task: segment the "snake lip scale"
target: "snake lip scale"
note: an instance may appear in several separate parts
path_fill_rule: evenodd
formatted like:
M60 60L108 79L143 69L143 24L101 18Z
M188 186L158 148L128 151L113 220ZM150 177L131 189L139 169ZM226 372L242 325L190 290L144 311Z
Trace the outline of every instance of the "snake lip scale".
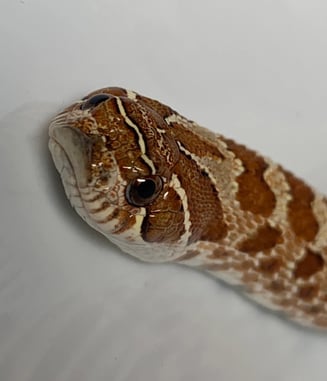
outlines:
M241 285L248 294L262 305L282 312L291 319L304 325L327 328L327 199L302 180L269 159L227 138L202 127L182 116L168 106L132 91L114 87L108 87L93 92L69 106L53 119L49 128L49 147L56 167L61 177L65 191L73 207L85 221L130 255L148 262L174 262L198 268L234 285Z

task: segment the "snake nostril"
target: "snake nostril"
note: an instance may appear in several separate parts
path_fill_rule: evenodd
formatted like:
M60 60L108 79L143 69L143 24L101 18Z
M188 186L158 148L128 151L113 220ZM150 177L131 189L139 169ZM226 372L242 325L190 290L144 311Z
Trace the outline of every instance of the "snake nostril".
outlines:
M107 94L101 93L93 96L87 100L81 105L81 109L84 110L96 107L97 106L108 99L112 97L110 94Z

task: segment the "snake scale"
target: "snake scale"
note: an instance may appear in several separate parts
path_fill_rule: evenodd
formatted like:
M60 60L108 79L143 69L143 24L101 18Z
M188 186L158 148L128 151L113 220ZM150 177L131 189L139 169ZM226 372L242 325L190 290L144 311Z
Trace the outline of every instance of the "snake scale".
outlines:
M180 115L171 108L155 100L121 88L110 87L95 91L70 106L54 118L49 128L49 147L56 167L60 174L67 196L79 215L91 226L103 234L124 251L144 261L180 263L206 271L231 284L243 286L246 293L263 305L282 312L291 319L307 326L327 327L327 200L303 181L277 164L240 144L204 128Z

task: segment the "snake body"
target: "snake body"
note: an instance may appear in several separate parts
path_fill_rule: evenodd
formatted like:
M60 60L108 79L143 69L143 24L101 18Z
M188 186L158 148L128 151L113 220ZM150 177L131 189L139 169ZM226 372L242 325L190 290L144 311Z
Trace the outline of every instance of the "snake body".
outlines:
M272 309L282 311L290 318L303 324L321 327L327 327L327 202L325 197L315 191L303 181L270 160L233 141L206 129L180 115L171 108L155 100L121 88L110 87L97 90L71 105L54 118L49 128L49 148L71 204L86 222L107 237L124 251L144 261L181 263L206 271L232 284L244 286L244 290L260 303Z

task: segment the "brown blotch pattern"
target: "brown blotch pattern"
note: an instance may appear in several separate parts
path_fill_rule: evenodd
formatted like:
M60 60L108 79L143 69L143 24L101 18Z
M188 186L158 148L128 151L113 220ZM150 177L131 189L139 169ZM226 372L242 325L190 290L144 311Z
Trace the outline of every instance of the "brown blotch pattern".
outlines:
M263 273L267 275L272 275L277 272L279 271L283 264L283 262L281 258L279 257L273 257L269 258L265 258L260 261L259 266L259 270Z
M318 295L319 289L320 288L316 285L306 285L300 287L298 293L299 298L300 298L307 301L311 300Z
M258 281L259 275L257 272L249 271L243 274L242 280L245 284L248 283L256 283ZM249 292L253 292L253 291L250 287L248 290Z
M316 315L322 313L324 309L322 304L310 304L310 300L305 300L306 304L302 305L300 308L307 314L312 315ZM309 301L309 305L308 303Z
M276 204L275 195L265 181L264 174L269 165L263 160L263 158L253 151L226 138L225 142L227 143L228 149L234 153L236 157L240 159L245 169L243 173L237 177L237 181L239 188L237 194L237 199L240 203L242 209L266 217L270 216L274 209Z
M307 248L305 255L298 263L297 261L296 267L294 273L295 278L301 278L306 279L310 278L310 277L323 269L324 265L324 260L320 254L315 253Z
M279 243L283 242L282 234L280 230L274 228L266 224L258 229L254 234L254 235L246 239L239 244L238 249L243 252L245 252L251 255L254 255L259 252L268 250L274 247Z
M313 241L319 230L319 226L312 209L311 205L314 198L314 194L310 187L289 172L285 171L286 178L290 186L292 199L288 205L288 218L295 234L299 237L307 241Z
M226 248L222 247L217 247L219 248L214 249L211 254L207 256L209 260L210 259L227 259L227 258L229 255L228 250Z
M284 291L285 290L285 286L282 280L272 280L268 286L267 287L268 290L270 290L275 293L280 293Z
M286 296L283 298L275 300L275 304L277 305L285 308L285 310L289 310L287 313L289 314L293 312L294 312L294 307L297 307L297 297L296 297L292 295L290 296Z
M236 262L233 266L234 269L240 271L244 272L254 268L255 267L253 261L249 260L243 260L245 261Z

